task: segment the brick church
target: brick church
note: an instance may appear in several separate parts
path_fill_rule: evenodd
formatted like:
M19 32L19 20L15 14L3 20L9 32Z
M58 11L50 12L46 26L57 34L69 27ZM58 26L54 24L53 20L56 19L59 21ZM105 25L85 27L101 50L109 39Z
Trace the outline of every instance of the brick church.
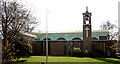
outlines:
M115 43L111 42L111 40L109 40L109 31L107 30L92 30L91 17L92 15L89 11L88 13L88 9L86 6L86 11L87 12L83 13L83 30L81 31L65 32L64 32L48 33L48 39L47 37L48 43L48 55L49 55L53 56L51 55L60 56L60 55L71 56L73 54L74 48L80 48L83 52L87 52L91 50L92 46L93 47L97 49L100 49L106 57L107 56L115 56L115 50L113 50L109 47L111 46ZM33 34L37 36L37 37L32 45L33 47L33 49L32 54L35 55L46 55L46 33L37 32L35 33L31 33Z

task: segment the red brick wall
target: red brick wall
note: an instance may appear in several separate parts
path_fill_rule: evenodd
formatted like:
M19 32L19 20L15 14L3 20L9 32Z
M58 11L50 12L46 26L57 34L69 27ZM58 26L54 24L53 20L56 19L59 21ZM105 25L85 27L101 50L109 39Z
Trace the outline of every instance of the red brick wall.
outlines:
M41 42L36 42L32 44L32 55L41 55Z
M66 42L66 51L64 50L65 46L64 47L64 42L60 42L56 41L57 42L54 41L50 42L50 51L49 49L50 53L49 55L67 55L71 55L73 50L72 51L73 45L72 47L73 42ZM115 43L109 42L111 41L107 42L93 41L92 43L94 46L94 48L102 50L104 53L104 42L105 44L105 53L106 55L108 50L109 51L111 52L111 55L115 56L115 51L110 48L110 46L111 46ZM43 44L40 43L42 42L36 42L32 44L33 47L31 48L33 49L32 52L33 55L45 55L45 42L43 43L42 41ZM74 47L76 48L81 48L79 49L83 50L83 42L80 42L80 45L79 42L74 42ZM69 54L69 53L68 49L69 51L68 43L72 43L71 46L72 48L70 50L71 54ZM43 49L43 52L40 50ZM43 47L43 48L40 47L44 46ZM79 47L79 46L80 46L81 47ZM67 54L65 54L65 53L66 53Z
M114 43L113 43L111 41L107 42L93 42L94 46L95 49L99 49L104 53L106 54L104 55L107 56L107 52L110 51L111 52L111 56L115 56L115 52L116 54L115 50L114 50L110 48ZM104 51L104 45L105 47L105 52ZM103 44L105 43L105 45Z
M78 46L80 46L79 42L74 42L74 47L77 48L81 48Z
M32 55L36 55L36 44L34 43L32 43Z
M50 55L64 55L64 42L51 42L50 45Z

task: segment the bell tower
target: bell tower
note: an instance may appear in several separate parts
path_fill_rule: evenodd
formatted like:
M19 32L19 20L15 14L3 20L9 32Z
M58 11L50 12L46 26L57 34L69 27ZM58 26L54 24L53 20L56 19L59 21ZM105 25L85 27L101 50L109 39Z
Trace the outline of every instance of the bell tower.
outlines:
M86 11L87 12L83 13L83 52L87 53L88 52L91 50L92 40L92 34L91 29L92 31L91 26L91 14L92 13L88 12L88 7L86 7Z

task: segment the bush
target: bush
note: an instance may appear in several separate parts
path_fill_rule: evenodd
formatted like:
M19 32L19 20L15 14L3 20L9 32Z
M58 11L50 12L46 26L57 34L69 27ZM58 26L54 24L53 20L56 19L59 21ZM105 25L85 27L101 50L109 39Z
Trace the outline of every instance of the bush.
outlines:
M32 49L31 47L32 47L28 41L27 43L27 39L26 41L22 36L23 35L18 34L20 35L16 35L16 37L10 37L13 38L6 41L8 42L2 43L2 61L3 63L8 62L13 62L11 61L17 62L19 58L24 57L29 57L31 53Z
M15 44L9 43L7 39L7 42L3 44L2 42L2 63L8 62L12 62L14 58L14 61L17 61L18 57L14 55L18 52L20 51L17 49L15 49Z
M89 51L87 52L89 53L84 53L84 52L79 49L81 48L74 48L73 55L71 56L80 57L103 57L104 56L103 52L99 49L93 49Z
M103 57L104 55L102 51L98 49L92 49L92 50L88 52L85 56L92 57Z
M30 44L31 43L26 40L26 38L25 40L21 34L15 35L18 36L13 38L15 39L11 42L15 44L15 48L19 50L20 51L16 53L15 56L17 56L19 60L20 57L29 57L31 53L32 49Z
M83 52L79 49L81 48L74 48L73 55L71 56L79 57L83 56Z

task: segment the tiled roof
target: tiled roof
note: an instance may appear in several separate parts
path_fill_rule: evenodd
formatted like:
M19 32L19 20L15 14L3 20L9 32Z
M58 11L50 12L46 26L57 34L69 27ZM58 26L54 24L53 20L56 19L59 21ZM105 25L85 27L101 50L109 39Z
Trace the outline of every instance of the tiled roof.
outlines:
M71 40L76 37L81 39L82 41L83 39L83 35L82 31L74 31L72 32L49 32L48 34L48 38L50 38L52 40L57 40L59 38L65 38L67 40ZM93 31L92 32L92 37L97 37L95 38L99 39L99 36L106 36L110 33L109 32L108 30L95 30ZM31 33L37 36L39 38L37 39L41 41L46 38L46 33L36 32L38 33L35 32L33 33Z

